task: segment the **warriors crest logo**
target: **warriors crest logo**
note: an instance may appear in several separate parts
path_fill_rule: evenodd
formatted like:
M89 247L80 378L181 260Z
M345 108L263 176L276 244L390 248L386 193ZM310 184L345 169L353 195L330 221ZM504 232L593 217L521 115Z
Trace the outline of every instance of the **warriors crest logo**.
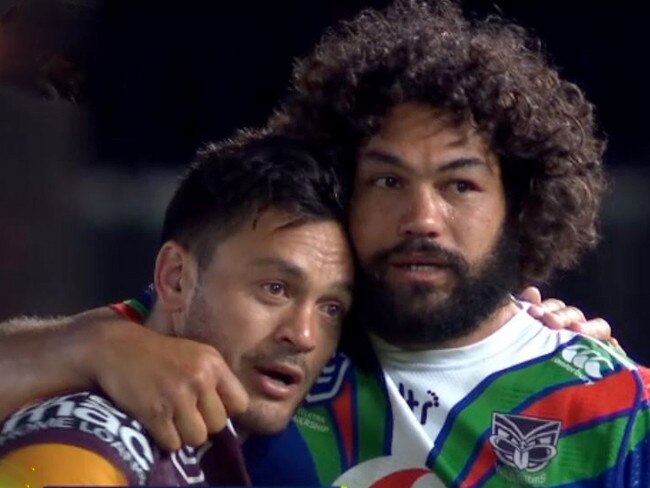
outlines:
M557 454L557 444L562 424L560 421L536 418L510 414L495 413L492 422L492 433L489 440L498 459L504 464L515 469L532 473L540 471L546 467Z

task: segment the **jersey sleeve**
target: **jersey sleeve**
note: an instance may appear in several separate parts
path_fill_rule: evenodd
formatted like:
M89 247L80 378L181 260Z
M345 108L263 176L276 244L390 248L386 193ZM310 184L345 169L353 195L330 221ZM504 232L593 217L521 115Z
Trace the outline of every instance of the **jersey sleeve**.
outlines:
M110 304L109 307L116 312L130 320L139 324L143 324L147 319L156 300L156 293L153 284L150 284L136 297L116 303Z
M110 461L97 453L87 449L76 446L56 443L44 443L28 445L6 453L0 460L0 480L4 481L3 486L12 487L12 485L35 488L51 485L121 486L128 485L128 480L124 473Z
M650 486L650 369L643 367L639 367L639 375L642 388L642 396L638 410L630 430L629 443L629 447L626 458L625 471L625 486Z

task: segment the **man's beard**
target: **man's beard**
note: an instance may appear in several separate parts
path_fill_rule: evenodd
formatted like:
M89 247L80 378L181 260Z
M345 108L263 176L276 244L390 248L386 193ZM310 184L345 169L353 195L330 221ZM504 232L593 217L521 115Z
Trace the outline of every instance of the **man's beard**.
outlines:
M518 271L519 243L507 227L484 260L472 270L464 257L443 248L430 239L419 237L404 241L391 249L373 256L368 270L359 270L359 285L357 289L357 310L368 330L394 345L429 347L469 335L500 306L504 304L519 282ZM451 287L444 290L432 285L420 283L408 285L393 286L386 282L390 256L395 253L404 254L413 252L445 264L448 272L453 273L455 280Z

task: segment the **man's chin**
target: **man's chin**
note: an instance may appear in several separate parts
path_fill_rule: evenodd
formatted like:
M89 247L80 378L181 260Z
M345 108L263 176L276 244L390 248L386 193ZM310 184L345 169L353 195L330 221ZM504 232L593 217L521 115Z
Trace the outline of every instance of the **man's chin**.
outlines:
M460 256L455 257L439 250L435 251L449 260L450 279L437 282L421 280L403 282L404 273L401 277L391 273L387 265L390 254L379 255L364 272L360 273L357 300L369 330L395 345L408 344L438 345L470 334L507 299L509 291L516 288L518 281L519 246L516 237L504 230L492 251L472 267ZM416 242L409 246L421 253L425 248ZM403 252L412 249L397 249Z
M276 405L270 402L264 400L258 401L253 400L248 410L244 413L234 418L233 422L237 431L241 431L249 435L270 435L279 433L287 427L292 417L294 409L290 409L283 405Z
M419 285L409 285L411 286L390 287L390 291L394 302L399 308L403 312L414 315L425 314L431 313L448 305L453 294L453 289Z
M392 287L385 287L384 300L374 306L373 318L368 323L369 330L389 343L404 347L410 347L417 345L423 347L435 347L451 339L457 338L469 333L478 326L478 320L466 320L471 316L466 313L465 305L458 303L459 298L453 290L419 286L405 288L401 286L396 289Z

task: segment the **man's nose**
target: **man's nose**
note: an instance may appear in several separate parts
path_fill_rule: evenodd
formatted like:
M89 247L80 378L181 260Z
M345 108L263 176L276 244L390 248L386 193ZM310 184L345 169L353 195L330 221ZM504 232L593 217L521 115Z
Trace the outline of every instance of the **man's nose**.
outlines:
M315 348L316 344L317 316L316 311L307 306L299 306L287 313L279 327L276 335L276 339L282 342L291 343L299 352L310 352Z
M426 237L435 237L440 234L444 221L445 212L444 203L433 187L427 185L419 185L412 188L407 196L406 194L402 203L403 206L398 227L399 235L405 237L419 236Z

